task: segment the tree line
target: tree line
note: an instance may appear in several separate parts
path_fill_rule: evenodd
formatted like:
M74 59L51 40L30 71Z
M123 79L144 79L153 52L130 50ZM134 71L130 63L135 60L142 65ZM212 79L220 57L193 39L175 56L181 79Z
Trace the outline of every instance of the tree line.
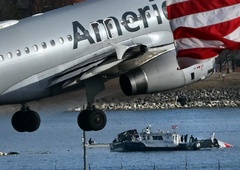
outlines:
M58 8L65 6L74 4L85 0L0 0L0 21L8 20L13 19L19 19L27 17L35 14L44 12Z

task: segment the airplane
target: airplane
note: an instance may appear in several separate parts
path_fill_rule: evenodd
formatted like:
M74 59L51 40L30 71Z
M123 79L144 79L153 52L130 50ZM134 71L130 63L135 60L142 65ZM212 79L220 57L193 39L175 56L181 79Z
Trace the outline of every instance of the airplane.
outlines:
M77 120L79 126L82 130L89 131L99 131L105 127L107 120L105 113L94 106L94 99L98 93L105 89L104 83L110 79L119 77L119 81L122 91L127 95L150 94L175 89L204 79L213 73L215 60L210 59L203 63L180 69L176 57L176 52L172 33L167 16L166 2L163 0L87 0L86 1L44 13L40 13L20 20L12 20L0 22L0 102L1 105L13 104L21 104L21 109L13 114L11 121L13 128L19 132L34 132L39 128L41 121L39 114L35 111L31 110L27 103L33 101L52 96L75 89L82 88L86 88L87 107L79 113Z

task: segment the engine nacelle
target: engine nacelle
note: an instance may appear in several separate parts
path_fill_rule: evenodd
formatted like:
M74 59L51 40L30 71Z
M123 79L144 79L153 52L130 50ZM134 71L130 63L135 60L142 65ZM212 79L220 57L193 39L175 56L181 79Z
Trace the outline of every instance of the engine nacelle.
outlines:
M123 92L127 95L145 94L154 93L170 90L182 87L189 84L199 81L212 74L214 70L215 59L211 59L206 62L199 64L194 65L190 67L183 69L178 69L179 67L176 58L176 54L175 50L173 50L159 56L136 69L132 70L125 74L121 75L119 81Z

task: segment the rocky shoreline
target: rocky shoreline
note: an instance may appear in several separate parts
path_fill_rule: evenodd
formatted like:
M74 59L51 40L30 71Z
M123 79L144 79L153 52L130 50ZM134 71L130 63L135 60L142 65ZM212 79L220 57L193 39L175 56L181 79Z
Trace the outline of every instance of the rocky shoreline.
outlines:
M95 103L96 108L104 110L138 110L161 109L174 109L185 108L183 109L190 108L202 108L225 107L240 107L240 88L232 88L230 89L211 89L207 90L203 89L204 90L179 90L148 95L144 96L131 98L129 101L109 102L104 102L104 100L99 100ZM80 111L82 108L75 108L74 111Z
M175 109L184 108L182 109L191 108L195 108L234 107L240 107L240 72L225 73L224 80L223 77L223 73L215 72L210 77L206 79L179 89L154 94L131 96L126 96L114 86L108 86L108 88L112 88L115 92L97 99L95 103L96 108L103 110L138 110L161 109ZM80 107L69 109L71 111L79 111L83 109ZM119 82L115 82L116 85Z

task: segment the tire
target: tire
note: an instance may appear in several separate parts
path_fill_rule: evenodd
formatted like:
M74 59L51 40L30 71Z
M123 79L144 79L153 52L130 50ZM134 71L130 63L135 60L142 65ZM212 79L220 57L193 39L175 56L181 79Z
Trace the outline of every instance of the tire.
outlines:
M14 129L19 132L24 132L26 131L25 124L25 118L24 120L25 113L23 111L19 111L15 113L12 117L11 122Z
M88 115L89 117L90 111L91 110L83 110L83 112L82 110L78 116L77 121L78 125L82 130L86 131L90 131L92 130L89 124Z
M91 110L89 115L88 118L90 126L92 130L97 131L101 130L105 127L107 120L105 113L101 110Z
M27 132L32 132L36 131L39 127L41 122L41 120L37 112L33 111L29 110L31 111L27 111L25 114L25 127Z

